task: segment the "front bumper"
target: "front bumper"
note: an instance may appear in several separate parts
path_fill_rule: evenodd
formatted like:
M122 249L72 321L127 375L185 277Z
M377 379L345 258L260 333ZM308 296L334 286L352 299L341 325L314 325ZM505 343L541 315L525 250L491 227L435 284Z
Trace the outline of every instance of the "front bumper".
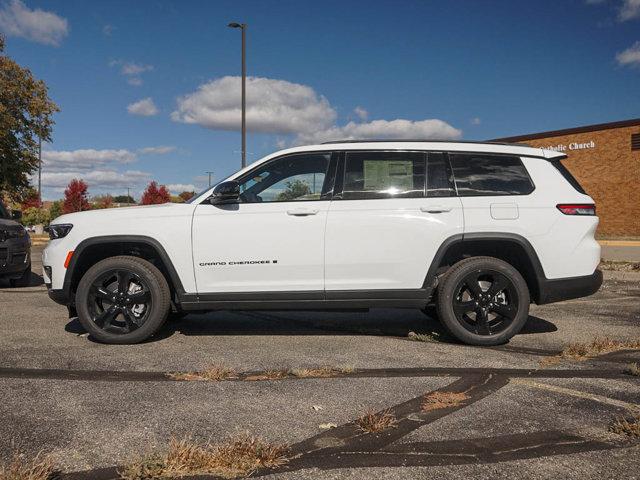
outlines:
M70 297L66 294L64 290L57 290L48 288L48 294L49 298L58 304L68 306L71 302Z
M597 269L592 275L559 279L545 280L540 287L540 295L537 304L545 304L567 300L584 297L591 295L598 291L603 282L603 275L601 271Z
M15 239L10 239L4 242L0 242L0 277L13 278L20 277L26 269L30 268L31 264L30 248L30 244L28 236L27 237Z

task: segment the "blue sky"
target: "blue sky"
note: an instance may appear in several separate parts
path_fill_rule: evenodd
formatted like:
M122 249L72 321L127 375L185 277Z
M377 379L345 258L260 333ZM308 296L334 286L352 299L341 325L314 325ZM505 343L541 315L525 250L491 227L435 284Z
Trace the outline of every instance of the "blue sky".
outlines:
M177 194L183 187L206 187L206 171L211 169L218 180L235 171L240 165L239 78L240 66L240 32L225 26L231 21L248 23L248 74L256 78L249 82L249 162L284 146L335 138L362 137L428 137L482 139L640 117L640 0L484 1L241 1L73 1L0 0L0 29L7 37L7 54L45 80L59 108L52 143L45 147L44 198L57 198L71 177L86 178L92 194L125 192L128 185L137 196L151 178L169 186Z

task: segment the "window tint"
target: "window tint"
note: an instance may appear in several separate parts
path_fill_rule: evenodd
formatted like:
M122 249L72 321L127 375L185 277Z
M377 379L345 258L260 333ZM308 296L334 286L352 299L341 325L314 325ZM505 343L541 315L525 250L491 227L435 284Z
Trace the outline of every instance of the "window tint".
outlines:
M290 155L268 162L240 180L240 202L245 203L275 202L320 200L331 155L330 153L310 153Z
M422 197L424 193L425 179L425 154L418 152L346 152L344 179L342 198L347 199L405 198Z
M474 154L450 154L450 158L458 193L461 196L522 195L532 193L534 187L519 157L496 155Z
M453 176L450 170L445 153L429 153L427 164L427 176L426 193L427 197L448 197L455 196L455 189L453 183Z

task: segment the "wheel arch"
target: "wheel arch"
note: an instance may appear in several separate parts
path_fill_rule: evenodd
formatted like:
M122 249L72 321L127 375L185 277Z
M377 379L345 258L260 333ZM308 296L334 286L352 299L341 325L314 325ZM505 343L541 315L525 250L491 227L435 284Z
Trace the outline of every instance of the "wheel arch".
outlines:
M98 261L118 255L130 255L148 260L156 266L165 277L168 283L173 297L180 297L185 291L179 276L169 256L163 246L155 239L147 236L129 235L113 235L107 236L92 237L82 241L75 249L65 274L63 290L70 303L74 303L74 297L79 281L87 270Z
M532 301L539 303L545 296L545 287L547 280L538 256L535 250L528 240L518 234L498 232L483 232L481 233L466 233L453 236L444 241L436 253L426 276L423 288L430 290L436 289L438 277L452 265L465 258L476 256L490 256L506 261L519 271L527 283Z

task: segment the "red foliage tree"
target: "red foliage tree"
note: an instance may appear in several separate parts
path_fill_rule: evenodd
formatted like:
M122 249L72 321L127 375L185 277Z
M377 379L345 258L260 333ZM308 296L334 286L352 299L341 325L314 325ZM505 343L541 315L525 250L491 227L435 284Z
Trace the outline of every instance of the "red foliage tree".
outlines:
M178 195L182 200L186 202L192 198L195 194L195 192L191 191L184 191Z
M40 203L37 191L34 189L29 189L28 193L25 196L21 204L21 209L24 211L30 208L40 208Z
M141 202L143 205L160 204L166 203L170 202L170 194L167 188L163 185L158 186L157 181L151 181L145 190L142 196Z
M87 192L88 186L83 180L73 179L65 190L64 194L63 213L70 213L88 210L92 209L91 208L87 198Z

